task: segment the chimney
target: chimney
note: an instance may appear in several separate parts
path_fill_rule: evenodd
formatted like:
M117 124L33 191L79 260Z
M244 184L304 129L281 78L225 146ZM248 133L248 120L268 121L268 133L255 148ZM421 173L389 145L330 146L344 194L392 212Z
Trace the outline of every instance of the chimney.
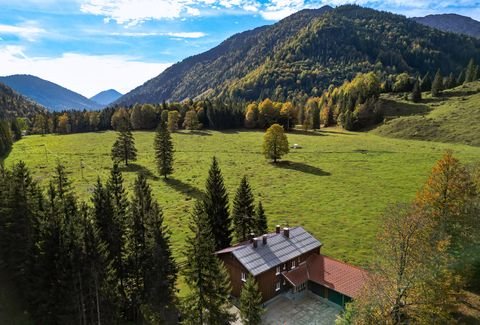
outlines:
M251 244L253 241L254 237L254 233L252 233L254 232L250 233L248 237Z
M279 234L280 232L280 225L276 225L276 233Z
M267 236L265 233L262 238L263 244L264 245L268 244L267 243Z
M253 248L257 248L257 242L258 238L253 238Z
M284 229L283 227L284 236L287 238L289 238L289 229L290 228L286 227Z

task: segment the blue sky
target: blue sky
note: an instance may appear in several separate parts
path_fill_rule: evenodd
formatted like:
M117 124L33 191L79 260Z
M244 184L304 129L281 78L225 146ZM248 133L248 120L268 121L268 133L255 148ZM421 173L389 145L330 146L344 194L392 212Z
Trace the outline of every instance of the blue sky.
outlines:
M330 0L127 0L0 0L0 76L19 73L32 74L57 83L89 97L105 89L114 88L124 93L157 75L170 65L186 57L208 50L235 33L267 24L271 24L303 8L316 8L327 4L335 6L347 3L353 3L412 16L418 16L434 13L458 13L480 20L480 1L460 0L415 1L411 0L360 0L354 1Z

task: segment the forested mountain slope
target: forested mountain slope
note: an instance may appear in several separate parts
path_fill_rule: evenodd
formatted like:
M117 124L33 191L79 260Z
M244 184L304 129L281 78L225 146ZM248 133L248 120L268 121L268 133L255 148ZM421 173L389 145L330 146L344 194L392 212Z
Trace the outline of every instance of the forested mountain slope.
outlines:
M28 117L33 116L38 113L45 111L45 108L31 101L19 94L9 87L1 83L0 84L0 119L8 119L16 117Z
M417 22L433 28L435 28L446 32L450 32L467 35L473 37L480 38L480 22L469 17L464 16L456 14L440 14L438 15L430 15L423 17L418 17L412 18Z
M317 95L331 84L340 84L346 79L352 78L356 73L374 70L383 73L407 72L424 74L428 71L433 73L440 67L443 73L458 73L472 57L480 62L480 41L469 37L442 32L422 25L406 17L349 5L335 8L325 7L314 10L303 10L271 26L266 26L232 36L217 47L199 55L188 58L174 65L156 77L122 97L115 103L125 105L150 102L178 101L188 98L223 96L238 99L255 100L267 97L279 100Z
M0 81L12 88L19 93L35 101L44 106L48 109L54 111L58 111L72 109L85 109L89 110L101 108L103 106L77 93L49 81L30 75L11 75L13 76L0 77Z

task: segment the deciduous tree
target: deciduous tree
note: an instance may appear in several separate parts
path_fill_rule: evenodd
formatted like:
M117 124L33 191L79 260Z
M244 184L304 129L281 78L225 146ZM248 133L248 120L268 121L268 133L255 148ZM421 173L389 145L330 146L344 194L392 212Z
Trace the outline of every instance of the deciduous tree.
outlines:
M285 134L283 127L278 124L275 124L268 128L264 136L263 147L263 153L268 159L272 159L274 163L284 155L289 152L288 140Z

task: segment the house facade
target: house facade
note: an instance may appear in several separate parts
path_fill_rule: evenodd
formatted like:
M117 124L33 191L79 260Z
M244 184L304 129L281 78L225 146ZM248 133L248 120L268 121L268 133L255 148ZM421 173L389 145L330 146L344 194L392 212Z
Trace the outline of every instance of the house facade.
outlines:
M258 237L231 247L216 252L218 257L223 261L229 273L233 296L239 297L244 283L249 275L253 276L258 284L264 303L282 293L286 293L293 298L307 290L338 305L343 306L356 296L366 280L367 273L363 270L320 254L322 244L302 227L284 228L277 226L275 232Z

